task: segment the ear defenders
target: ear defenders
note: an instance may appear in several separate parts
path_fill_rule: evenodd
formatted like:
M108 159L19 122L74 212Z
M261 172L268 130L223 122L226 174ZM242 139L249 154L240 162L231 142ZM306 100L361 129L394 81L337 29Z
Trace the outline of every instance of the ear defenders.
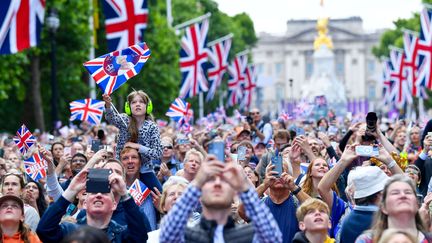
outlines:
M153 106L152 102L149 97L148 100L148 101L146 109L146 114L151 114L153 110ZM124 110L127 115L131 116L132 112L131 114L131 109L129 104L130 103L126 101L125 103Z

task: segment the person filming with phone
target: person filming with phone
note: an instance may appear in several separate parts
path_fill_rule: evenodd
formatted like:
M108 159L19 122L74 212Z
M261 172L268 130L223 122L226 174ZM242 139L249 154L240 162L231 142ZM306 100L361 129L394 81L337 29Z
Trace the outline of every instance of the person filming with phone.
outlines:
M76 230L82 225L86 225L103 230L107 235L111 242L145 242L147 239L147 233L144 226L145 222L133 198L128 193L125 181L122 176L116 173L107 173L102 169L93 169L93 176L90 176L89 169L84 169L73 178L69 186L55 203L50 206L40 220L37 230L37 234L43 242L59 242L65 237ZM65 222L61 222L62 217L66 212L68 205L74 201L77 194L86 187L87 193L87 197L84 204L84 209L86 209L86 217L76 223ZM121 196L120 202L124 204L124 211L127 225L120 225L112 219L113 212L118 207L114 197L114 193Z
M246 117L247 121L250 126L252 132L251 136L252 138L252 142L255 144L262 142L262 143L267 144L272 137L273 130L271 124L269 123L264 122L260 114L260 113L259 109L255 108L254 108L249 112L249 116Z

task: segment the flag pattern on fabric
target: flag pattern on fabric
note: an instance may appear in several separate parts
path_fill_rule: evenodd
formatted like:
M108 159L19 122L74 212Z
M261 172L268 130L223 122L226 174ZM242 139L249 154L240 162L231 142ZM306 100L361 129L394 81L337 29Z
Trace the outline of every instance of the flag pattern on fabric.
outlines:
M278 119L285 122L291 120L293 117L290 116L289 113L285 112L287 111L282 111L281 114L280 114Z
M78 100L70 102L70 107L71 115L70 120L72 121L77 120L86 121L92 124L96 125L100 123L102 118L105 102L103 101L86 98L87 99Z
M393 101L394 97L394 95L392 98L392 90L394 82L392 82L391 77L391 69L392 71L391 63L389 59L383 59L382 62L382 66L383 72L382 77L383 85L383 89L382 93L383 97L383 104L385 105L389 104Z
M134 45L120 51L115 51L104 55L84 63L85 67L100 88L104 93L109 95L121 86L129 79L133 77L139 73L150 56L150 50L145 43L140 43L135 45Z
M24 161L25 173L35 181L39 181L38 180L46 177L46 172L48 167L47 163L42 157L39 152L36 152L29 158Z
M240 103L243 96L242 88L244 85L246 77L245 76L245 71L247 67L247 62L248 60L247 55L237 55L230 66L228 66L228 73L230 77L228 81L228 90L229 92L227 105L229 106L233 106Z
M420 35L417 42L416 49L418 49L419 59L418 69L419 71L418 76L419 74L417 86L424 86L428 88L428 89L432 89L432 10L428 9L429 8L424 8L420 15L420 23L421 21L420 30Z
M132 45L142 42L144 30L146 29L148 20L148 15L147 0L103 0L103 7L105 18L105 24L108 43L108 50L111 51L120 50Z
M202 21L191 25L185 29L185 34L181 39L180 62L180 69L182 76L179 98L186 98L195 96L201 92L206 92L208 89L208 81L205 74L208 58L208 53L206 49L207 35L209 27L209 19L205 19Z
M213 99L217 89L220 85L223 77L226 72L228 65L228 60L229 52L231 47L232 39L231 38L215 43L214 45L209 47L208 52L208 59L210 64L210 68L208 70L208 76L210 87L207 93L206 100L209 101Z
M325 96L323 95L319 95L321 96L316 96L315 99L315 105L319 107L322 107L327 105L327 101Z
M146 188L148 187L138 179L137 178L129 188L128 191L129 193L133 198L135 202L139 207L149 195L151 193L150 189Z
M166 116L170 117L173 120L179 125L181 126L182 125L189 120L190 112L189 113L190 108L190 104L182 99L180 98L176 98L172 104L170 106L167 112L166 111Z
M158 126L158 127L163 128L161 127L166 127L168 124L168 122L164 120L160 119L157 119L156 122Z
M20 151L22 155L26 154L29 149L36 143L36 139L35 138L26 126L24 124L17 130L16 134L17 136L13 138L13 139Z
M411 91L411 95L414 97L421 97L422 92L421 91L421 86L418 86L422 83L418 79L418 68L419 64L418 45L418 37L408 32L404 32L403 38L404 46L404 71L406 72L407 80L409 87Z
M245 81L243 90L242 101L240 105L240 107L245 108L249 108L252 102L252 98L253 92L256 86L256 82L257 76L255 70L255 66L251 64L250 63L245 70Z
M395 96L396 105L401 109L407 102L410 103L412 102L412 98L411 93L409 89L406 73L404 69L404 53L399 50L394 48L390 48L390 60L392 64L392 69L390 73L390 77L393 82L395 82L394 87L392 90L392 96Z
M2 0L0 6L0 54L12 54L37 45L40 39L40 34L44 20L45 4L45 0Z

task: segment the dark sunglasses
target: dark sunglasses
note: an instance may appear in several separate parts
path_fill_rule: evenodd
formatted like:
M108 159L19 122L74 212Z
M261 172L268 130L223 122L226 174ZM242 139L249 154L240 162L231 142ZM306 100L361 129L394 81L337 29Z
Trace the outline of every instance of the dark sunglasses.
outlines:
M173 146L164 146L163 149L173 149Z

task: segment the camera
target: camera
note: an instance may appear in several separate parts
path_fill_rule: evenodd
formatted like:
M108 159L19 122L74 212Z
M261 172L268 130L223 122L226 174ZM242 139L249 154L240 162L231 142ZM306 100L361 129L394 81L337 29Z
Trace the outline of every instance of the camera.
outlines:
M375 140L375 136L373 135L376 131L377 127L377 120L378 120L377 116L375 112L369 112L366 117L366 125L367 125L365 134L363 137L363 141L373 141Z
M251 116L246 116L246 120L248 124L252 124L253 122L253 120Z
M86 187L86 191L90 193L106 193L110 192L111 188L110 186L108 177L113 172L109 169L103 169L97 168L99 169L89 169L89 171L87 177Z

